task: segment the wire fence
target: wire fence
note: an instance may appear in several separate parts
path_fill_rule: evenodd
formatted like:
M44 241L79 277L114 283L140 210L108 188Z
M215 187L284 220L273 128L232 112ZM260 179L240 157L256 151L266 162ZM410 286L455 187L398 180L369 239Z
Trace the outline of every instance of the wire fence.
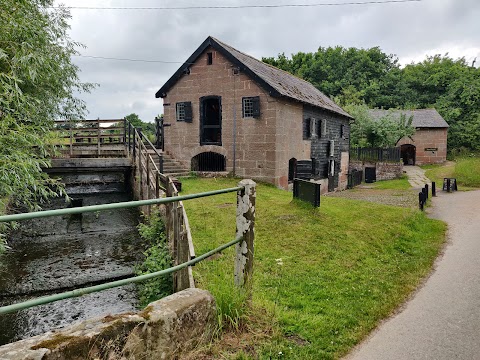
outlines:
M380 162L400 162L401 156L401 152L399 146L394 148L350 148L350 159L353 160L363 161Z

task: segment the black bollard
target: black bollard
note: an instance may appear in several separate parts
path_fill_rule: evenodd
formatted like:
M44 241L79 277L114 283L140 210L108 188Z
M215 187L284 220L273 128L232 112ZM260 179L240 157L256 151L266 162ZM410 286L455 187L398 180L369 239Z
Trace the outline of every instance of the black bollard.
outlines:
M447 192L451 192L451 182L450 178L447 178Z
M425 188L425 192L426 198L427 200L429 196L428 197L428 193L429 187L427 183L424 188Z
M432 197L436 197L436 183L434 182L432 182L432 191L431 189L432 193Z
M419 208L422 212L424 209L424 196L423 191L421 192L419 192Z

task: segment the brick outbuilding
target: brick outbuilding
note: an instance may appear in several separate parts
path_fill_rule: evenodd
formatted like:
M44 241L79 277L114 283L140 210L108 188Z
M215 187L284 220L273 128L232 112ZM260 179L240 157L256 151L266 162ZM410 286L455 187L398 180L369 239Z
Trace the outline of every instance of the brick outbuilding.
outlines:
M284 71L264 63L212 37L208 37L167 82L156 93L156 98L163 98L164 122L170 124L165 129L165 151L193 171L227 171L243 177L249 177L274 184L278 187L285 188L295 175L297 160L312 160L312 179L329 179L329 189L345 188L348 168L349 126L352 117L311 84Z
M404 137L397 142L397 146L400 146L402 159L405 165L416 165L442 163L446 161L447 149L447 131L449 126L439 113L434 109L402 110L386 110L375 109L368 111L375 120L390 114L394 117L399 117L403 114L408 118L412 116L412 126L416 129L415 134L411 137Z

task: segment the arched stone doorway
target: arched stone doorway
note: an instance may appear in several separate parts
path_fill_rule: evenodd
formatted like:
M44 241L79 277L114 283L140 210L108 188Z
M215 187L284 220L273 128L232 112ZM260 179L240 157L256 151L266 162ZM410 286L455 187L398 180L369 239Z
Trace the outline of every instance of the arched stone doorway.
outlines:
M416 148L414 145L410 144L403 144L405 145L401 145L401 156L404 165L415 165L416 153Z

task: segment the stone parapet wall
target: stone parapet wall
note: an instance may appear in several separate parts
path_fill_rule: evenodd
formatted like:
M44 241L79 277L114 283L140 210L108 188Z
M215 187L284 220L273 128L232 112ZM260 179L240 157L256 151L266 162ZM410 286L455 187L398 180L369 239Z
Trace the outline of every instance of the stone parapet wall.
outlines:
M9 344L0 347L0 360L64 360L107 359L111 360L142 359L166 359L181 358L183 354L193 349L200 344L210 342L216 322L216 308L214 299L208 291L197 289L188 289L149 304L143 311L135 314L129 313L88 320L66 328Z

